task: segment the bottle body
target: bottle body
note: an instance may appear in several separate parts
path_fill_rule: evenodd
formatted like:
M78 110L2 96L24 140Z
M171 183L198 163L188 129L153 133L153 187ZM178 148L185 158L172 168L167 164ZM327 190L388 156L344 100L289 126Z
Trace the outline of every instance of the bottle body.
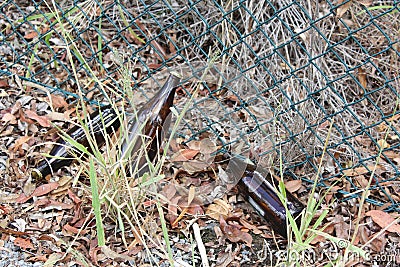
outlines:
M279 184L278 180L277 180L270 175L265 176L256 171L250 171L246 170L244 176L239 180L238 187L240 192L251 205L255 208L258 213L270 223L274 230L282 236L287 238L287 232L286 209L276 192ZM300 220L300 216L304 208L304 205L288 191L286 191L286 204L288 210L299 225Z
M74 158L72 151L74 147L63 138L59 138L51 150L49 154L51 156L39 162L38 166L31 171L32 178L37 179L41 179L52 173L53 173L60 169L61 167L70 165L73 162ZM88 128L98 147L101 147L105 142L105 134L109 134L114 131L118 130L120 125L120 121L114 109L108 105L101 108L91 114L88 123ZM73 140L87 148L90 153L92 153L88 137L85 131L78 125L76 125L66 132Z
M169 128L169 123L168 119L170 114L177 85L180 83L180 78L175 74L170 74L167 80L163 86L129 121L125 135L122 142L120 159L129 161L126 165L126 171L132 175L133 174L138 177L149 171L147 161L154 162L163 139L163 132Z
M231 169L230 173L231 173L236 181L239 192L253 207L262 217L270 223L274 231L287 239L287 212L288 211L295 220L298 226L300 224L301 214L305 207L294 195L287 191L286 192L286 204L287 210L282 202L278 195L279 181L266 171L260 168L256 168L254 165L250 165L236 158L230 159Z

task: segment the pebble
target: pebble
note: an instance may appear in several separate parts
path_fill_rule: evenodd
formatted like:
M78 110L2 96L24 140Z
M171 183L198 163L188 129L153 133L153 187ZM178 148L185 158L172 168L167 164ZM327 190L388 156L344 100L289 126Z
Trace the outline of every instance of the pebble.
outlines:
M5 242L5 244L4 245L0 251L0 267L38 267L43 266L43 262L38 262L32 263L24 261L25 257L23 253L20 249L10 242Z

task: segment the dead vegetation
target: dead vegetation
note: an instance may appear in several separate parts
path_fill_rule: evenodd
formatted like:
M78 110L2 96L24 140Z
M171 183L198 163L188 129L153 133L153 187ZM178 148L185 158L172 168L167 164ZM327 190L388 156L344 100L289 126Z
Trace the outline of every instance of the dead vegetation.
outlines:
M205 259L198 253L192 226L195 221L205 231L213 233L209 240L202 236L211 266L228 266L284 263L283 258L266 259L260 256L266 245L276 253L294 245L279 239L276 243L269 227L232 191L228 193L226 188L209 188L224 178L224 167L212 153L222 148L255 159L264 167L276 172L281 170L303 179L303 183L290 179L285 181L288 190L298 195L305 204L310 197L324 200L315 218L325 210L330 211L321 224L325 234L351 242L374 256L392 253L398 241L397 213L399 200L399 57L400 7L387 12L394 1L294 1L268 1L262 4L251 1L202 1L190 4L185 1L104 1L83 1L79 6L66 2L57 7L50 1L36 8L30 2L12 1L0 5L0 65L2 76L0 82L0 161L1 183L0 228L2 240L11 241L25 252L29 261L40 261L57 266L70 263L100 266L146 264L165 266L172 262L177 266L199 265ZM47 152L57 136L53 124L65 129L77 118L76 101L81 95L85 101L114 102L130 111L132 105L142 105L165 79L166 69L184 72L186 79L178 90L174 106L179 113L193 94L194 98L174 138L157 187L147 188L144 196L138 193L137 183L114 185L118 190L111 189L103 173L98 171L102 202L107 248L98 246L90 183L85 162L64 169L42 185L27 183L30 168ZM334 254L301 263L318 265L330 260L339 264L343 261L361 265L365 259L345 257L346 247L340 247ZM320 234L311 243L308 253L322 254L332 248L333 240ZM212 60L220 75L199 83L202 70ZM320 182L317 192L311 197L308 191L317 176ZM202 188L201 197L212 195L211 199L194 197L193 188ZM366 203L358 201L367 186ZM253 242L257 244L252 252L248 248ZM326 156L321 157L326 145Z

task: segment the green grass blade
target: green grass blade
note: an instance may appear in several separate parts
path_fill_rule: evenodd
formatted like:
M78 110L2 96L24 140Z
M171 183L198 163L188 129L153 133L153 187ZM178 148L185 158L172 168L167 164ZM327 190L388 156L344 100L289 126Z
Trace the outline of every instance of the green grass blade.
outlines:
M92 204L95 216L98 244L100 247L105 245L105 237L103 223L102 225L101 207L98 188L97 177L93 159L91 158L90 157L90 162L89 173L90 181L92 196Z
M168 231L165 219L163 210L159 201L156 202L158 212L160 217L161 224L163 236L166 244L168 256L171 266L174 266L174 263L172 253L171 246L169 238Z

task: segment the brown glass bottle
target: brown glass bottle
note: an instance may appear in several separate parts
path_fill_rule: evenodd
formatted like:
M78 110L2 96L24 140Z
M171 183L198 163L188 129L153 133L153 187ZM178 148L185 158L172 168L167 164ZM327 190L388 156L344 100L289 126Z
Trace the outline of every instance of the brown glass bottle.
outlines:
M64 138L59 138L49 154L52 157L48 157L40 162L36 168L32 169L31 174L32 178L39 180L60 169L61 167L70 165L73 161L74 157L71 152L73 151L73 146L67 142ZM109 134L114 131L117 131L120 125L120 121L114 109L109 105L101 108L91 114L88 123L88 128L98 147L101 147L105 142L105 132ZM87 148L90 153L92 152L86 133L79 125L76 125L65 133L73 139L73 140Z
M238 178L237 188L238 188L240 194L251 204L256 211L270 223L274 231L287 239L287 231L286 210L284 205L276 193L278 189L279 181L276 179L269 173L267 171L245 163L237 158L232 158L229 163L231 168L231 173L235 171L234 178ZM292 194L286 190L286 202L288 210L298 225L300 224L301 214L304 209L304 205Z
M123 142L121 148L121 152L120 159L125 160L130 160L126 167L128 173L133 174L138 177L149 171L149 167L147 163L149 161L154 163L155 158L158 153L163 137L163 131L167 130L169 126L169 122L167 120L170 113L177 85L180 83L180 78L177 74L171 73L161 89L130 119L128 124L126 134L123 138Z

